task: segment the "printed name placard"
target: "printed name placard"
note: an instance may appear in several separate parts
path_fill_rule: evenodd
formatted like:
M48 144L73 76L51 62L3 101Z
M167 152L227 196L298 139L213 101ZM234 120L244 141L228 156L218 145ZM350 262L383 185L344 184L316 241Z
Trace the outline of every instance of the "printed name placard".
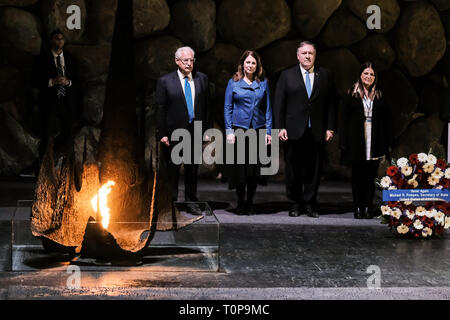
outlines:
M446 201L450 201L450 194L449 189L398 189L396 190L383 190L383 201Z

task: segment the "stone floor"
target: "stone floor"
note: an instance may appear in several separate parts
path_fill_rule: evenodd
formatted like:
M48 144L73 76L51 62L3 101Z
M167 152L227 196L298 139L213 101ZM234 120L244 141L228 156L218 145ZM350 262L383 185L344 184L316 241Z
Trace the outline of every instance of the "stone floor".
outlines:
M148 271L139 266L108 270L98 266L81 272L81 288L71 290L67 285L69 275L64 268L56 271L43 267L31 272L11 271L11 218L18 199L33 199L33 180L3 180L0 184L0 299L144 299L231 300L326 299L450 299L450 237L447 233L440 239L422 240L400 239L391 234L388 228L377 219L367 220L354 220L351 213L351 193L347 182L323 182L319 191L320 218L316 219L303 216L293 218L288 216L289 203L284 195L284 186L275 182L258 189L256 216L237 216L228 210L236 205L234 192L228 190L226 185L215 181L201 181L199 185L199 198L211 205L220 224L219 239L219 271ZM377 285L374 279L378 274L380 287L373 290L367 287Z

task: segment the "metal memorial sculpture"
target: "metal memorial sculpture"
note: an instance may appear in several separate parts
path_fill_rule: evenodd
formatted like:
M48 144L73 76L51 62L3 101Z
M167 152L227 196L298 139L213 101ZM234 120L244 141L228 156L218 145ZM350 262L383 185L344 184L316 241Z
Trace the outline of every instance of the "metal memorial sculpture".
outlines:
M132 2L120 0L118 4L110 64L101 130L80 130L74 142L77 146L74 159L65 156L59 165L53 153L52 140L48 144L37 182L35 200L32 208L31 225L33 235L42 239L47 248L83 255L92 258L111 258L119 256L139 254L152 239L156 230L168 230L181 228L202 217L186 218L179 211L172 209L170 193L166 190L164 162L159 158L158 143L153 139L152 163L156 163L150 170L146 169L144 156L145 134L137 115L136 88L133 75L134 64L133 59ZM88 147L88 139L98 139L97 148Z

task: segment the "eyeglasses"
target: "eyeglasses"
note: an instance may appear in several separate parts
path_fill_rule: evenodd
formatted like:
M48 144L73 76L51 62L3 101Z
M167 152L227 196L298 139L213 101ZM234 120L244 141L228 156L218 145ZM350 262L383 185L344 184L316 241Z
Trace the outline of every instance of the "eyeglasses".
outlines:
M177 59L180 60L183 64L187 64L189 61L191 64L195 62L195 58L191 59Z

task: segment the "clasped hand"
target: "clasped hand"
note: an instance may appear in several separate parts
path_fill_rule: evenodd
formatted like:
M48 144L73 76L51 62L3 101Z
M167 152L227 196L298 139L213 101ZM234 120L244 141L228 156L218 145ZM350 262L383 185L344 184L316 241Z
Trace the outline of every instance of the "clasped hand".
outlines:
M67 77L61 76L56 76L53 80L53 84L56 85L61 85L68 86L70 83L69 79Z

